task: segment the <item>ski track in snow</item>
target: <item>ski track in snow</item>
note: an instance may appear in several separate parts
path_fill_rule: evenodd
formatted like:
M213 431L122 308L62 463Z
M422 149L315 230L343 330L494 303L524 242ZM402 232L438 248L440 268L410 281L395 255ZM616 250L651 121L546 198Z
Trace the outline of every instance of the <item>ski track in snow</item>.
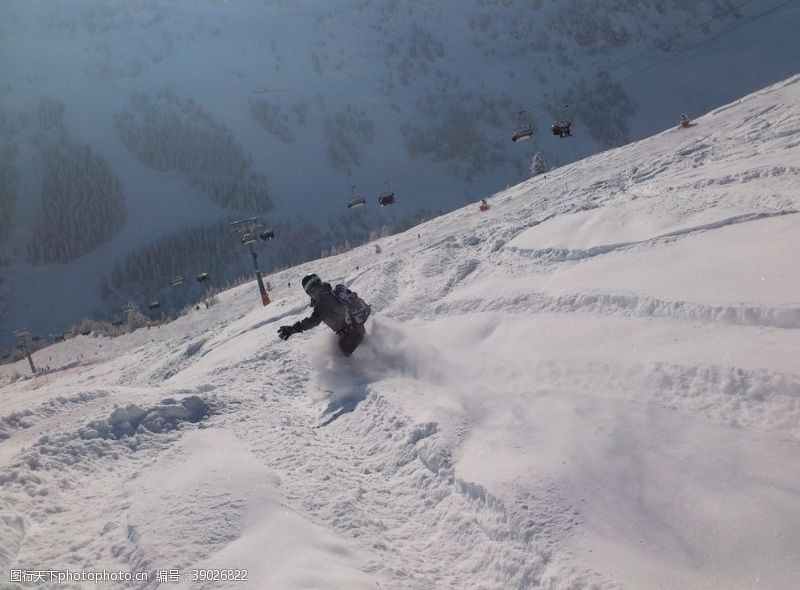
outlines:
M274 330L308 313L307 300L296 289L278 288L269 307L256 309L250 284L219 295L220 303L164 326L111 340L80 337L39 352L56 368L50 374L11 382L3 373L0 394L0 589L21 587L7 582L10 568L155 570L245 564L266 578L191 587L471 588L504 589L787 587L796 572L798 480L792 458L800 441L800 303L796 296L800 270L778 250L800 230L800 169L793 165L800 125L800 92L796 77L702 117L688 131L676 129L545 174L495 196L486 214L468 207L380 241L384 254L375 256L372 244L269 277L280 286L311 270L345 281L374 306L369 338L352 358L335 360L333 337L322 328L280 343ZM696 276L716 270L742 288L709 293ZM209 405L209 413L189 418L178 407L195 396ZM279 546L309 562L296 564L264 537L276 526ZM266 554L253 555L253 539L260 539ZM650 266L674 281L652 279ZM725 257L737 244L744 245L728 263ZM149 429L136 427L147 412ZM110 587L157 587L151 583Z
M308 430L317 413L310 407L294 416L283 414L272 423L261 424L260 432L242 433L257 455L274 462L272 466L290 482L303 482L296 490L284 485L287 501L318 521L344 535L370 555L364 570L388 580L382 587L395 588L533 587L542 583L549 555L531 537L527 539L508 515L502 503L488 495L475 493L468 484L455 480L450 450L438 444L435 424L416 425L379 395L368 391L358 403L358 414L347 412L324 426ZM438 542L439 538L458 538L458 550ZM342 468L331 466L331 457L347 458ZM305 383L292 376L300 394ZM296 373L296 365L289 364L286 373ZM273 399L280 404L280 395L272 394Z

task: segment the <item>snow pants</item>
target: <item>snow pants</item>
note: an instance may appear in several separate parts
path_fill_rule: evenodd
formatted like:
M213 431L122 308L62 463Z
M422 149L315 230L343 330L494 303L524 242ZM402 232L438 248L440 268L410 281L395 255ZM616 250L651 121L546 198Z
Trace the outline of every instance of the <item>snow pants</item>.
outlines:
M349 326L338 332L339 339L338 344L340 349L345 356L348 357L352 354L365 338L366 332L364 326L359 324L360 325Z

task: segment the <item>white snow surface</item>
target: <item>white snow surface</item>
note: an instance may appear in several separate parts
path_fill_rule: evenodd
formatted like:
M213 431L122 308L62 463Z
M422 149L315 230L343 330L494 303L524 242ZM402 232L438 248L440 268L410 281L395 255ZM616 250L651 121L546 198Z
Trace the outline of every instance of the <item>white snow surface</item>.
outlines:
M105 582L107 588L156 588L158 570L180 572L166 587L302 589L800 588L800 204L800 75L703 116L690 129L674 129L540 176L488 199L491 209L463 208L380 242L382 255L367 245L270 276L273 303L262 308L253 283L225 292L217 305L192 312L169 324L114 339L80 337L36 352L33 361L51 371L26 379L27 362L2 368L0 384L0 588L25 587L11 581L12 570L104 570L149 573L149 582ZM349 360L338 356L334 337L324 326L281 342L275 331L310 312L298 279L308 271L350 286L374 306L366 341ZM192 582L193 570L247 569L247 581ZM99 587L75 582L41 587Z

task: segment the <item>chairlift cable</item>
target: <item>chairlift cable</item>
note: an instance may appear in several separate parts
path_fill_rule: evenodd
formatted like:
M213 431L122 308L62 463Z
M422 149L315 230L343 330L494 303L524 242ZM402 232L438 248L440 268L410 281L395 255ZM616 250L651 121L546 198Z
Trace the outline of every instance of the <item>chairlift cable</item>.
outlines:
M675 41L684 37L690 33L703 28L720 19L731 14L734 14L741 8L756 1L757 0L746 0L740 4L732 7L725 11L694 27L687 29L668 40ZM613 71L631 62L636 60L653 51L660 49L664 41L658 44L650 47L640 52L633 56L607 68L606 71ZM595 78L591 78L590 81Z
M636 77L658 67L663 64L692 50L753 22L778 10L790 4L796 0L787 0L749 19L722 31L711 37L700 41L666 57L640 70L631 73L621 78L615 79L618 84ZM680 38L691 32L704 27L716 20L752 3L756 0L746 0L746 1L728 10L673 38L675 40ZM641 57L659 47L654 46L630 58L610 67L583 81L587 83L599 79L603 75Z
M776 11L793 2L795 0L787 0L749 19L722 31L711 37L689 46L658 61L640 70L623 77L615 80L618 84L647 72L702 45L715 40L721 36L726 34L751 23L760 18ZM755 0L749 0L731 10L735 10ZM601 73L586 81L591 81L601 76Z

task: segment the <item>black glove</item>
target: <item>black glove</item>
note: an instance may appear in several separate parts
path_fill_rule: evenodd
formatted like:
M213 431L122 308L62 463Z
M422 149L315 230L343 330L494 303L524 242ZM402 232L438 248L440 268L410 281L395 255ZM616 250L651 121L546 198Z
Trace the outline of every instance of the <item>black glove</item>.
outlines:
M279 337L283 340L288 340L292 334L296 333L296 329L292 326L281 326L278 331Z

